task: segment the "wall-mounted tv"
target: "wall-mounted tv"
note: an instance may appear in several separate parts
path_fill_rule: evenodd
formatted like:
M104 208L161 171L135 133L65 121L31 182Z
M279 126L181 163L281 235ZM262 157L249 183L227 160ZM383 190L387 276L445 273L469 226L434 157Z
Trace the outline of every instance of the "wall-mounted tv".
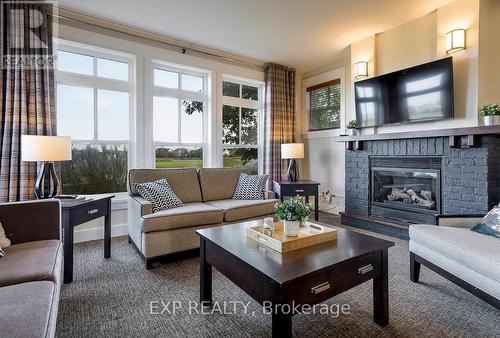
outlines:
M453 67L452 56L443 59L402 70L356 82L354 86L357 125L361 128L379 126L388 124L429 121L450 118L454 116L453 101Z

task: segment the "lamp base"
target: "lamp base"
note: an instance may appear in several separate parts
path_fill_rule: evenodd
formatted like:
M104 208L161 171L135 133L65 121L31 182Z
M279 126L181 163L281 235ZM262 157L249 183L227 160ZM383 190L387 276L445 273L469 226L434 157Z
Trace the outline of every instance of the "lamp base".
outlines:
M288 180L291 181L298 181L299 177L299 170L297 166L296 161L295 159L291 159L289 163L288 172Z
M43 166L38 175L35 186L35 194L38 199L45 199L54 197L57 194L59 182L55 171L53 162L44 162ZM51 184L52 186L52 192L51 189Z

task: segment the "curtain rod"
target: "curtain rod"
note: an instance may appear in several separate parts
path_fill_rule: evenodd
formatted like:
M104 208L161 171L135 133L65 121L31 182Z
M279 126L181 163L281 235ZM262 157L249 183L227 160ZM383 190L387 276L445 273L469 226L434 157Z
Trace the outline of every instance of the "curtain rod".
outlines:
M263 70L265 66L265 63L254 59L243 57L209 48L193 43L186 42L169 36L148 31L137 28L111 20L84 13L80 13L63 7L59 7L55 16L63 21L67 21L80 24L89 25L94 27L111 31L115 33L128 35L143 40L147 40L166 45L180 50L183 54L190 50L194 54L200 54L224 61L247 66L254 69Z

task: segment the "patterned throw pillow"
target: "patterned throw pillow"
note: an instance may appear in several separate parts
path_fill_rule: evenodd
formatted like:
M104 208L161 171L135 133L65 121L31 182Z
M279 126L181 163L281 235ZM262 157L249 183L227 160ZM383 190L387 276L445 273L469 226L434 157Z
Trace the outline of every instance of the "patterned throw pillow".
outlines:
M264 199L264 192L265 188L269 175L249 175L241 172L238 181L237 186L233 195L233 199L240 200L260 200Z
M472 228L471 230L479 233L496 237L500 239L500 206L497 206L490 211L483 219L481 223Z
M153 212L157 212L163 210L179 207L183 205L182 201L178 198L171 188L166 179L162 179L152 182L148 182L135 185L138 192L143 198L152 203L152 208Z
M6 236L5 232L1 223L0 224L0 257L2 257L6 254L5 253L2 249L2 247L5 248L10 246L11 242Z

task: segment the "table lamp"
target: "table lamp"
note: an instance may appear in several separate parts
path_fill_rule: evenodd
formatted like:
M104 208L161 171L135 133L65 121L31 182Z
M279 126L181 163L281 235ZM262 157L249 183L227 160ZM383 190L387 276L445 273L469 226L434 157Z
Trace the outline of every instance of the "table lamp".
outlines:
M71 138L62 136L49 136L27 135L21 135L21 157L22 161L43 162L43 165L37 177L35 188L35 194L38 199L44 199L54 197L57 193L59 182L54 167L54 161L62 161L71 160ZM51 190L51 184L53 189Z
M299 178L299 170L296 163L296 159L300 159L304 158L304 147L303 143L288 143L281 145L281 155L282 159L289 159L288 176L289 181L297 181Z

